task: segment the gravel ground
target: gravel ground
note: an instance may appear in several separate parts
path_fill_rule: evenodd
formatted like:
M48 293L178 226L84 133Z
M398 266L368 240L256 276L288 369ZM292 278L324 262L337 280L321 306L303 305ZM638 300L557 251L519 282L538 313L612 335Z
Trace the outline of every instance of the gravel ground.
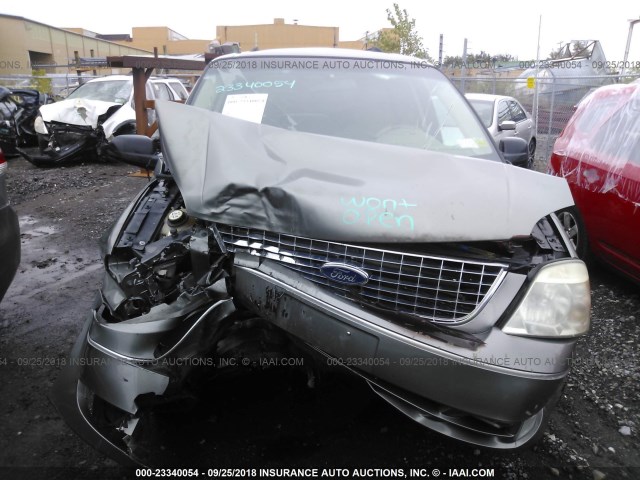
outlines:
M497 452L464 445L427 430L410 421L375 396L358 380L338 375L311 392L295 375L270 372L230 381L216 387L207 401L191 411L158 415L157 430L148 432L167 461L193 462L208 467L347 468L353 477L353 468L387 468L424 469L424 478L438 468L444 478L457 475L449 469L474 468L494 469L494 478L519 479L595 479L640 478L640 375L638 345L640 330L640 295L638 287L598 267L592 266L592 333L579 342L572 372L542 440L532 449L515 452ZM8 179L10 196L21 221L23 256L19 271L0 308L0 478L135 478L135 472L123 469L85 445L63 422L49 400L51 387L58 375L60 363L75 340L101 278L101 266L96 242L147 179L129 176L133 168L122 165L88 164L58 169L37 169L18 157L9 161ZM28 366L20 359L41 359Z

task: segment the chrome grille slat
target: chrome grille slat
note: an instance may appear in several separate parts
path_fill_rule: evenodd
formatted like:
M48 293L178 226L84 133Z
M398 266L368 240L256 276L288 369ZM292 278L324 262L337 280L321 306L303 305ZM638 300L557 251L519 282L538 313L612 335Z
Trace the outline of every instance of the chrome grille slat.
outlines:
M425 319L445 323L457 323L467 320L486 302L503 278L507 266L503 264L407 253L320 240L225 225L216 225L229 252L244 252L272 259L297 272L310 281L330 290L335 294L355 300L359 298L367 299L382 308L419 316ZM364 285L355 286L339 284L328 279L320 271L320 267L327 262L345 263L365 270L369 275L369 281Z

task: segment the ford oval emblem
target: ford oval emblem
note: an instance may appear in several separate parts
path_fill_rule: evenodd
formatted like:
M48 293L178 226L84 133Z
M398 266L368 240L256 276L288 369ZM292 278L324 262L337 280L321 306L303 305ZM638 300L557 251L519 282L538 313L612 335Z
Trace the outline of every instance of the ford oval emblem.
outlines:
M330 262L325 264L320 267L321 273L326 277L336 282L349 285L363 285L369 281L369 275L364 270L347 264Z

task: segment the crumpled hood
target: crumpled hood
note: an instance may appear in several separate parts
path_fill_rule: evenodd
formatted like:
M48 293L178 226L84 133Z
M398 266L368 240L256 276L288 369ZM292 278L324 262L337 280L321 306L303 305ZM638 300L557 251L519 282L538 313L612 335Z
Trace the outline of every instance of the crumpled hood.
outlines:
M75 125L97 127L98 123L98 117L106 112L110 107L121 105L114 102L108 102L96 100L89 100L81 98L65 100L40 107L40 112L45 122L56 121Z
M530 234L536 222L546 215L574 204L566 180L497 162L450 155L403 147L298 132L244 121L192 106L169 102L157 102L164 157L182 193L188 213L200 218L221 223L326 240L358 242L427 242L495 240Z

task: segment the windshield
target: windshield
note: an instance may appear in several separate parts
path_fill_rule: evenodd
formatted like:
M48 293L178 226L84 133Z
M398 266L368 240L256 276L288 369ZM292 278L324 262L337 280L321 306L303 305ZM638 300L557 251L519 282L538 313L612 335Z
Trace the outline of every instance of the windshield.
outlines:
M450 153L454 154L499 160L486 131L476 118L459 92L441 73L429 66L380 60L309 57L247 57L239 59L218 59L212 62L190 96L189 104L245 120L297 131Z
M491 126L493 122L494 101L490 100L485 100L469 99L469 102L477 113L483 123L487 128Z
M81 98L89 100L96 100L123 104L130 100L131 93L133 84L131 80L110 80L106 81L101 81L89 82L81 86L67 96L67 99Z

